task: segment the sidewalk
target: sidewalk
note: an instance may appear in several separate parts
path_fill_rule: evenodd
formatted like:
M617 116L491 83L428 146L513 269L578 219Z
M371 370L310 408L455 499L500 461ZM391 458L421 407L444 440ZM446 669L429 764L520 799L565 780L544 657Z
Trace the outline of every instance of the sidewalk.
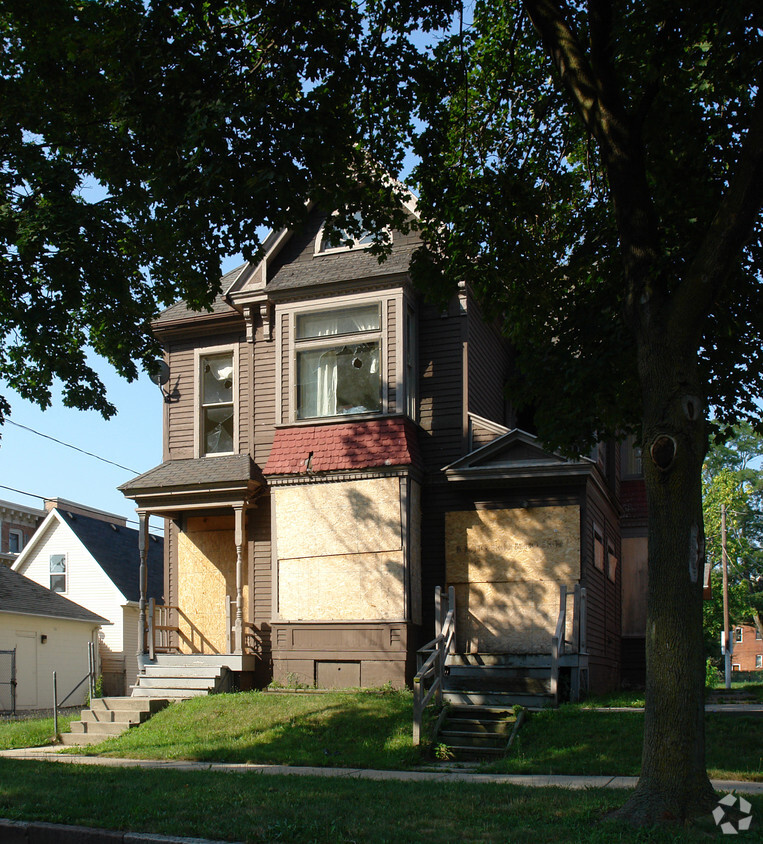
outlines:
M0 757L24 760L50 761L73 764L113 767L135 767L192 771L209 771L271 775L339 777L382 781L386 780L409 781L491 783L508 784L529 787L555 787L573 789L601 788L618 789L636 788L637 777L613 776L541 775L492 774L473 773L461 768L443 767L439 770L399 771L348 768L302 767L246 763L217 763L186 761L143 760L62 754L58 747L41 747L0 751ZM717 791L750 794L763 794L763 782L712 780L712 785Z

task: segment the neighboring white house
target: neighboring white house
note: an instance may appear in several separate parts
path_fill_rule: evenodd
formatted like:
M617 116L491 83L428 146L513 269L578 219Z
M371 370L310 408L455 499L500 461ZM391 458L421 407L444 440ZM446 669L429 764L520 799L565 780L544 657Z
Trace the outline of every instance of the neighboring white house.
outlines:
M129 687L135 683L138 671L137 658L138 632L139 568L138 531L127 527L123 518L59 499L13 566L14 570L108 619L112 623L101 631L100 655L104 694L115 695L129 694ZM163 540L152 535L149 540L148 581L147 597L161 603L163 591Z
M15 681L15 709L53 708L53 672L56 671L58 698L60 702L76 688L64 705L83 705L90 685L82 681L89 675L88 642L98 643L100 625L109 625L108 620L0 564L0 712L13 709L11 682ZM11 666L15 661L15 678L11 673Z

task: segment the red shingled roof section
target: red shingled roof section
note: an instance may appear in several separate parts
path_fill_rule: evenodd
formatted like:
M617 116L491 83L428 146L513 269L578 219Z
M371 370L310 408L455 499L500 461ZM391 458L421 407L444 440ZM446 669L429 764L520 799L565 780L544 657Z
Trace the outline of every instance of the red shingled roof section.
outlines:
M415 427L409 420L399 417L356 422L276 429L272 450L264 470L264 475L304 475L325 472L407 465L421 465L421 461ZM309 468L308 459L312 452Z

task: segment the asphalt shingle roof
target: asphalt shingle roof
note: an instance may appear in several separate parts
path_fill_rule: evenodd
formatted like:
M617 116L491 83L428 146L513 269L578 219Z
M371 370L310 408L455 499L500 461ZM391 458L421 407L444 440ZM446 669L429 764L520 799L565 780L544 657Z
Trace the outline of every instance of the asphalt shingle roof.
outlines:
M139 580L140 561L138 543L138 530L129 528L79 514L70 513L58 509L58 513L128 601L138 601L140 597ZM163 540L150 535L148 548L147 569L148 581L146 597L162 600L164 581L163 570Z
M383 419L325 425L276 429L273 446L264 471L264 475L305 475L321 472L364 469L408 465L421 465L416 432L412 422L403 418L394 417Z
M0 612L16 613L86 621L98 624L109 624L108 620L46 588L15 571L0 564Z
M119 486L118 489L127 495L146 490L166 490L200 484L212 485L226 483L245 483L252 479L253 465L249 454L237 454L212 457L180 459L167 461Z

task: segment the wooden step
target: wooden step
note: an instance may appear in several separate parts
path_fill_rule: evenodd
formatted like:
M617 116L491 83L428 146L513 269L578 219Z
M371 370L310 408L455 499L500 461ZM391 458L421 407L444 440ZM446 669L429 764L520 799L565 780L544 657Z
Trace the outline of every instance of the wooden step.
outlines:
M554 699L552 695L537 695L512 692L494 692L482 690L444 690L443 696L444 703L460 705L501 706L511 707L515 705L520 705L530 709L540 709L554 706Z

